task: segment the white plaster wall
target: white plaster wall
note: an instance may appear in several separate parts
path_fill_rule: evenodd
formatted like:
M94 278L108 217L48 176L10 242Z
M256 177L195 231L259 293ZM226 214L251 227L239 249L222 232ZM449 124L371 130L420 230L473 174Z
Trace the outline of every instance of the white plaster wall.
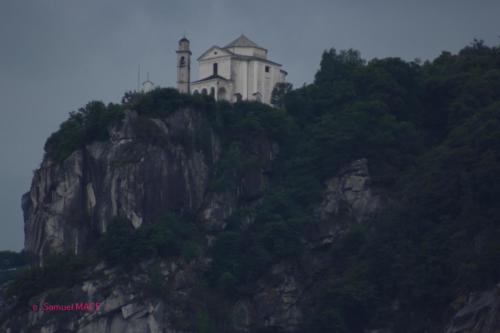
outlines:
M248 97L247 93L248 75L248 62L240 60L233 59L234 77L232 78L234 83L234 94L239 93L241 94L243 99L247 99Z
M214 58L201 60L199 63L199 80L213 75L213 64L216 63L218 64L218 75L228 79L232 78L231 77L231 60L229 56L225 56L221 57Z
M228 50L235 54L249 56L255 56L260 57L266 59L267 57L267 51L262 49L250 47L231 47L233 48L228 48Z
M178 90L182 93L188 93L189 88L190 76L190 57L189 53L185 52L181 52L183 53L177 53L177 86ZM185 59L186 66L182 67L179 67L181 57L184 57Z
M142 92L146 93L153 90L154 89L154 85L153 82L149 81L146 81L142 83Z
M226 90L226 98L227 100L231 100L231 96L233 95L233 85L230 83L218 80L208 80L210 81L201 82L192 84L191 89L193 95L196 91L201 94L203 89L207 89L207 95L209 95L212 87L215 91L215 96L214 96L217 101L218 97L218 94L217 94L219 87L224 87ZM219 84L216 83L219 82Z
M273 66L269 64L264 64L262 72L263 82L263 101L267 103L270 103L272 88L273 90L273 83L275 80L275 74L276 70L275 67L277 66ZM266 73L265 69L266 65L270 67L270 71Z
M252 101L254 97L253 94L256 90L255 69L255 61L249 61L248 64L248 69L247 73L248 77L247 82L247 99Z
M262 63L258 61L254 61L254 89L253 93L255 93L259 92L261 95L261 99L262 101L263 91L263 74L263 68ZM252 96L255 97L252 99L256 99L256 96Z
M243 99L250 100L255 100L256 96L252 95L258 91L262 97L262 102L269 104L271 99L272 91L277 82L285 82L286 76L280 71L281 66L257 59L246 60L234 59L224 50L217 48L212 48L199 62L199 80L213 75L213 64L218 62L218 74L223 77L233 81L231 82L219 82L219 88L223 83L226 88L226 95L228 100L235 101L234 94L240 93ZM267 56L267 52L261 49L246 47L236 47L228 50L238 54L251 56L260 55L264 60ZM211 87L218 87L215 82L210 81L192 84L192 92L196 89L200 92L204 88L209 92ZM266 66L270 66L270 72L266 74L265 70Z
M286 82L286 74L280 71L280 80L279 78L278 82Z

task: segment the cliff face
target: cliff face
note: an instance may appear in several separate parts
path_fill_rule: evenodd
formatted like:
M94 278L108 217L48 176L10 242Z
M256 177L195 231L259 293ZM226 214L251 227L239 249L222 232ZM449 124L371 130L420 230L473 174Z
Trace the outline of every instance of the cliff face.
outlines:
M500 285L497 285L496 287L490 290L480 292L472 293L462 299L457 311L451 319L445 330L446 333L458 333L462 332L479 333L491 333L498 332L498 328L500 325Z
M5 323L3 329L12 332L22 332L34 328L52 332L66 330L80 332L196 332L198 308L193 300L210 298L198 287L203 284L203 276L212 263L209 250L219 232L225 229L226 221L237 208L256 206L261 199L268 182L268 174L279 151L278 145L265 138L253 137L247 150L258 162L258 167L245 171L233 186L215 192L212 185L222 153L221 141L209 125L203 113L188 108L163 119L144 119L129 111L121 123L109 128L110 140L102 142L96 142L81 148L59 164L46 157L34 176L31 190L23 196L27 250L35 254L42 264L46 254L70 251L82 254L95 243L96 236L103 233L114 216L125 216L136 229L167 211L195 214L206 229L206 242L203 252L194 261L186 262L179 258L143 261L133 264L139 270L123 281L123 271L102 263L88 270L89 278L66 292L66 298L80 302L102 302L101 310L94 312L70 312L62 321L55 312L20 312L18 317ZM266 329L294 332L301 328L308 305L313 301L309 293L329 264L316 249L331 242L353 224L361 223L380 206L381 196L372 188L366 160L360 159L347 166L325 183L322 201L316 207L318 222L303 238L307 250L297 262L281 261L271 266L244 296L218 299L225 311L229 331L245 332ZM55 303L53 292L49 290L29 300L32 304ZM145 287L159 281L169 290L167 295L144 292Z
M220 155L220 143L204 116L190 109L175 113L164 120L140 118L130 111L120 124L109 129L110 140L103 142L95 142L76 151L63 162L59 164L46 157L35 173L30 191L23 196L23 208L25 219L25 250L35 254L42 261L47 254L68 251L79 253L91 246L97 235L105 232L108 224L114 216L126 217L137 229L146 221L151 221L167 211L179 213L199 213L209 222L214 223L231 212L231 206L238 195L258 194L266 180L264 175L258 170L244 179L238 193L223 196L208 193L210 179ZM256 156L266 163L274 158L276 146L265 140L255 145Z
M196 211L201 207L213 167L219 156L220 144L210 130L200 135L201 128L207 128L202 117L190 109L163 120L137 119L133 112L128 112L122 124L109 129L110 141L96 142L75 152L61 164L56 163L48 158L44 159L40 168L35 173L30 191L23 198L23 207L25 219L25 249L41 258L51 252L74 251L78 253L91 244L96 235L105 232L107 225L114 215L128 218L136 228L167 210L178 211ZM153 137L145 137L146 130L151 130ZM182 143L183 138L191 142Z

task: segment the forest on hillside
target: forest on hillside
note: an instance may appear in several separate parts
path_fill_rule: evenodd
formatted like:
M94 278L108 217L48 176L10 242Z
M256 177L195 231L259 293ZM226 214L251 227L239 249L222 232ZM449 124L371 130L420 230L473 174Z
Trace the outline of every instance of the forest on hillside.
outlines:
M308 311L302 330L309 332L361 332L366 328L391 326L395 332L424 332L443 324L447 313L461 307L468 292L487 289L500 282L500 148L500 48L476 40L455 54L444 52L433 61L406 61L396 58L364 60L356 50L325 50L313 83L294 89L280 89L274 95L275 108L254 102L228 103L215 101L209 96L192 96L180 94L172 89L157 89L147 94L126 94L121 105L93 102L73 113L45 143L46 154L60 163L74 151L91 142L108 138L107 126L123 117L124 110L133 109L143 118L163 117L184 107L203 109L223 141L223 152L213 183L213 189L227 188L247 169L256 167L256 162L245 149L253 138L264 135L279 143L280 152L273 166L270 183L250 227L241 229L247 212L239 211L234 214L212 247L213 264L205 276L206 286L226 299L247 292L253 281L275 263L284 260L299 260L304 251L303 234L314 221L314 209L320 201L325 181L354 159L367 158L373 185L382 188L392 200L367 223L352 228L321 254L331 261L330 268L311 292L315 301ZM141 258L179 256L189 260L199 254L202 229L193 216L169 216L135 232L116 220L100 241L96 256L114 265L127 265ZM26 299L47 288L73 285L78 279L77 270L93 262L90 258L50 259L45 267L32 269L16 280L10 288L11 294L20 293ZM138 123L144 139L161 145L161 139L152 135L146 122ZM66 274L49 273L55 267ZM70 269L59 269L67 264Z

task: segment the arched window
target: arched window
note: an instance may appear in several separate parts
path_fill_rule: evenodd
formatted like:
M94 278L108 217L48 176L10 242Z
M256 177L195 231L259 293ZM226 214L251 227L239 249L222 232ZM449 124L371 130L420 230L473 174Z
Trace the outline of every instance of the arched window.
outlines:
M183 56L181 56L180 61L180 67L184 67L185 65L185 57Z
M237 94L234 94L236 101L237 102L241 102L242 100L242 95L239 93L235 93Z
M193 94L199 94L199 92L196 88L193 92Z
M205 88L203 88L201 92L202 95L207 95L207 89Z
M219 64L215 63L213 65L213 75L218 75L218 65Z
M218 93L217 100L225 100L226 98L226 91L225 87L221 87L218 89Z
M259 92L257 92L252 95L254 96L256 101L261 102L262 100L262 94Z
M210 94L211 96L215 96L215 89L216 88L212 87L210 89Z

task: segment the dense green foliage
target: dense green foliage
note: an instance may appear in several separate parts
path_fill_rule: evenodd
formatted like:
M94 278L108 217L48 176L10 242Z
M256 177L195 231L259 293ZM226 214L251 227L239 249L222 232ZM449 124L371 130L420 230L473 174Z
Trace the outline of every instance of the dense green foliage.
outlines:
M110 224L107 231L99 243L99 256L106 260L111 264L126 266L131 266L142 259L150 257L161 257L165 258L177 256L182 256L185 260L189 261L195 258L199 253L200 249L198 245L200 236L199 227L192 218L187 218L179 219L172 215L151 222L135 231L129 220L122 218L115 218Z
M355 158L367 157L375 186L382 186L399 200L372 219L372 227L353 230L323 254L333 264L316 288L311 289L316 300L310 309L304 329L311 331L359 332L368 327L394 326L396 331L423 332L442 323L444 313L469 291L487 288L500 281L499 259L500 211L494 201L500 194L499 108L500 96L500 49L476 41L455 56L445 52L434 61L421 64L394 59L363 61L356 51L326 51L314 84L293 91L285 96L285 108L293 123L282 139L281 151L272 176L272 185L257 213L255 222L243 232L237 227L245 219L236 214L228 229L219 238L214 249L215 261L209 277L213 285L235 293L244 293L271 264L283 259L299 260L303 249L301 242L305 228L313 222L311 206L318 202L322 182Z
M122 105L112 104L105 105L101 102L95 101L89 103L84 107L75 112L71 112L69 119L62 123L59 130L51 135L47 140L44 147L47 154L60 163L73 152L94 141L102 141L108 139L108 126L123 117Z
M9 285L6 291L6 296L15 295L20 300L20 304L24 306L30 298L44 291L57 288L70 288L77 283L82 281L85 277L83 273L84 269L94 262L91 256L76 256L72 254L60 254L49 256L45 258L43 267L34 267L21 271L19 276Z
M29 259L26 253L22 252L4 251L0 251L0 285L7 281L15 277L18 270L28 264Z
M271 98L271 104L277 107L283 107L284 105L284 101L285 97L288 93L292 91L293 87L294 86L290 83L286 82L282 82L276 84L272 91Z
M21 267L27 264L28 263L28 259L26 253L22 252L4 251L0 251L0 270L2 270L14 268Z
M60 161L84 144L107 138L106 126L120 118L123 108L132 108L145 117L164 117L189 105L206 112L211 125L221 137L223 147L211 190L224 191L236 186L249 170L261 167L254 145L266 137L280 143L280 152L269 174L272 181L259 206L253 209L242 208L232 216L225 230L219 234L212 250L213 263L206 275L208 286L228 299L248 294L257 279L274 264L283 260L300 262L306 250L304 243L306 232L315 222L313 211L320 200L325 180L335 175L340 168L359 158L367 158L374 186L382 188L394 199L368 223L352 229L339 240L315 253L331 264L310 291L313 301L302 330L310 332L361 332L368 328L392 327L396 332L425 332L443 323L444 314L470 291L488 288L500 281L500 245L500 207L496 202L500 196L500 48L486 46L480 41L475 41L457 54L445 52L431 62L407 62L397 58L363 60L358 52L329 50L324 53L313 84L294 90L274 93L277 109L257 103L216 103L211 97L182 95L171 89L159 89L147 94L127 94L121 107L93 103L71 116L47 142L46 151ZM101 245L106 261L120 265L143 257L196 256L201 228L193 218L187 220L167 217L134 232L128 223L118 220L112 224ZM199 326L206 326L210 314L202 311L199 316ZM255 219L251 225L245 223L250 215ZM150 123L144 122L144 132L148 131Z
M395 131L381 124L379 116L372 114L371 131L365 126L361 134L366 137L379 130L375 138L383 138L380 145L372 145L378 140L371 138L362 144L360 154L354 141L347 141L349 158L367 155L373 175L385 185L392 184L393 197L401 199L372 220L373 228L354 230L328 253L335 262L318 291L316 307L311 308L309 330L321 331L328 327L337 327L337 331L356 332L368 327L394 325L396 331L415 332L427 331L441 324L445 312L469 291L488 288L500 280L498 238L500 230L500 212L493 199L499 196L500 154L500 88L500 48L486 46L478 40L455 55L445 52L434 61L419 65L395 59L374 60L366 64L357 58L355 52L326 52L315 84L293 92L289 97L288 111L299 117L306 117L303 110L309 110L322 123L326 115L343 122L337 133L349 128L349 123L340 119L344 111L365 100L379 103L382 117L390 117ZM351 111L345 120L357 116ZM334 128L324 131L332 137ZM399 303L397 312L393 307L394 302ZM308 121L304 127L316 126ZM329 89L337 89L336 93L328 93Z
M181 94L175 89L169 88L158 88L146 93L126 93L123 99L124 104L129 108L136 111L138 114L154 118L163 118L179 110L189 107L204 110L208 112L215 109L216 105L212 96L196 94L195 95Z
M122 104L111 104L106 105L98 101L90 102L85 107L70 113L69 119L63 122L58 131L54 132L47 140L44 147L47 154L57 162L62 162L75 151L95 141L103 141L109 138L109 127L124 118L124 110L130 109L145 117L159 118L167 116L178 110L188 107L192 107L204 110L208 113L215 109L215 101L210 96L180 94L174 89L166 88L164 89L155 89L147 94L127 92L123 98ZM144 122L138 125L148 126L148 123ZM148 129L142 127L143 131Z

